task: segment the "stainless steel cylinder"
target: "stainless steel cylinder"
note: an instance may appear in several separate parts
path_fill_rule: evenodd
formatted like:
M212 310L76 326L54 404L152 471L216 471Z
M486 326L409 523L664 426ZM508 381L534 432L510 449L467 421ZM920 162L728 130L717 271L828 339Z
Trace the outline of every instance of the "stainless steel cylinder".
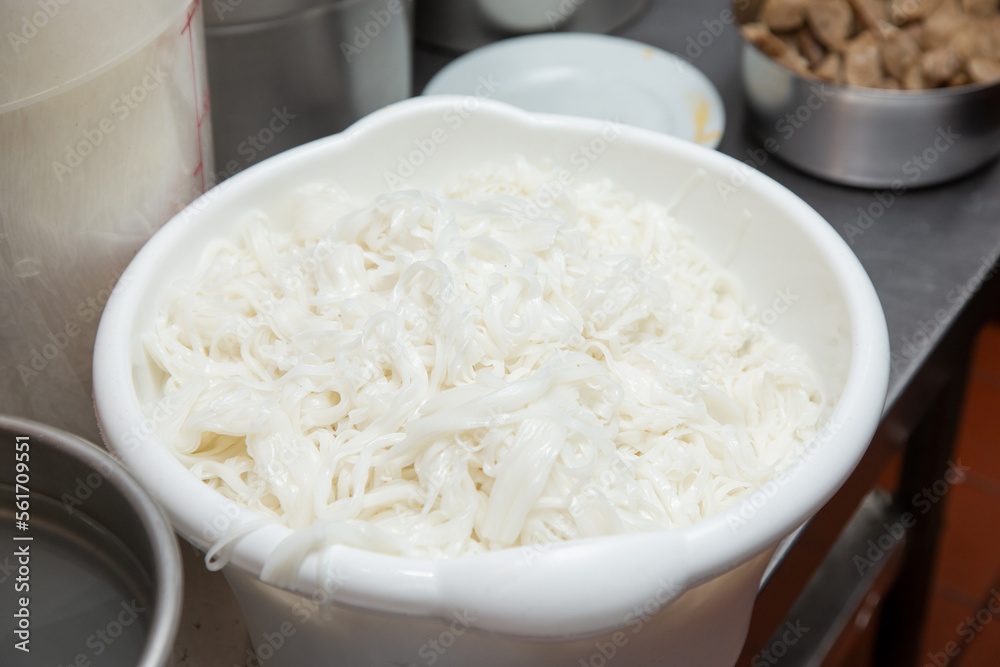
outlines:
M768 152L802 170L824 179L853 186L908 188L923 187L952 179L976 169L1000 154L1000 83L918 91L883 90L832 84L804 77L780 64L744 40L742 74L747 100L748 121Z
M308 141L339 132L368 113L411 95L412 29L412 0L221 0L205 7L206 38L217 182L265 158Z

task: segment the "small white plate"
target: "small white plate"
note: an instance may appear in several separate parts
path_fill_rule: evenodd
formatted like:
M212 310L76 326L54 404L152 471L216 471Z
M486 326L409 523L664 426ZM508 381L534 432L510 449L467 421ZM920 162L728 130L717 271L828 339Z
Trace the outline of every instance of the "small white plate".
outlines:
M622 38L596 34L568 33L523 36L504 40L475 50L455 60L436 74L423 91L424 95L452 94L485 96L534 112L582 116L615 121L668 134L712 148L720 143L725 123L724 107L717 90L705 75L680 57L642 43Z

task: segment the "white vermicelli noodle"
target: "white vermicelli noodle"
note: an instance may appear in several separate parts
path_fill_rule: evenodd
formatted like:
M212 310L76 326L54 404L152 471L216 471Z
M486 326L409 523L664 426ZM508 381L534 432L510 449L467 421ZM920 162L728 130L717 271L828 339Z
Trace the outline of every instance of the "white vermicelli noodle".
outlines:
M801 347L779 341L760 326L742 300L738 281L693 244L690 232L658 205L637 200L607 181L553 188L554 172L519 158L506 165L488 165L454 180L443 195L414 190L385 194L363 205L332 185L313 184L297 192L294 220L272 221L257 213L248 215L238 241L218 241L207 249L195 277L170 286L144 347L164 373L163 393L182 409L160 427L160 437L197 478L243 505L322 539L383 552L434 559L568 539L689 526L768 482L814 439L831 409L815 370Z

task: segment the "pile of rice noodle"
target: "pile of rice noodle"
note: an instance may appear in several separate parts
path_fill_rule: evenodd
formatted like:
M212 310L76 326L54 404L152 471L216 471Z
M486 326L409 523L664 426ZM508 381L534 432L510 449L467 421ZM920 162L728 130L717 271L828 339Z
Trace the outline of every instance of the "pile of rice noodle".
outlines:
M193 474L220 493L323 543L340 543L391 554L437 559L512 547L691 525L768 482L815 438L830 409L805 351L769 335L742 303L739 283L691 242L691 234L661 206L638 200L606 180L557 189L555 172L519 158L454 178L444 194L413 190L394 192L361 205L335 186L315 183L296 192L292 220L269 220L260 212L248 214L239 240L213 242L194 277L171 286L144 347L164 373L162 390L175 416L158 426L160 437Z

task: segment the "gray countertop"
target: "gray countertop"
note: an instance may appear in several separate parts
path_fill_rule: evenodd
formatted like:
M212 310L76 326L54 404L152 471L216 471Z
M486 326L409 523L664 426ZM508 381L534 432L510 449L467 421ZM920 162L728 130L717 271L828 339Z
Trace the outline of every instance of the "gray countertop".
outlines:
M707 29L704 22L718 19L729 5L728 0L652 0L645 13L618 34L682 55L709 77L721 93L727 114L726 131L719 150L751 164L795 192L824 216L851 245L870 276L881 299L888 324L892 355L889 404L894 405L948 327L956 320L971 293L989 276L1000 251L1000 167L996 162L969 176L941 186L907 192L899 197L860 235L848 226L857 223L859 208L865 209L877 201L875 191L833 185L800 173L771 156L764 164L757 164L748 152L758 146L744 128L744 106L739 74L739 40L734 25L729 25L698 52L688 40ZM186 599L175 664L198 667L245 664L249 642L233 597L220 574L208 572L185 544ZM414 92L419 92L434 73L455 57L451 54L418 48L414 65Z

